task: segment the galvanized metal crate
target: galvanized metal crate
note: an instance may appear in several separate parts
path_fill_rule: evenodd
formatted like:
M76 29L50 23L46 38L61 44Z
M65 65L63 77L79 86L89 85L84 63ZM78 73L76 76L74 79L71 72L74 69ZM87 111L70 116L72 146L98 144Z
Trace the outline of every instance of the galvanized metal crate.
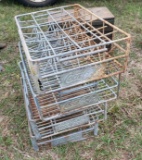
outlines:
M48 138L45 136L41 137L43 138L39 140L37 140L32 131L30 124L29 125L29 129L31 142L33 147L35 151L39 151L40 148L44 148L49 149L49 148L65 144L73 142L83 141L84 140L91 137L92 134L97 135L98 133L98 123L94 124L96 125L86 128L79 128L75 131L77 132L65 134L64 135L48 137Z
M40 81L42 85L43 90L48 90L49 86L53 90L58 89L62 89L73 86L100 79L117 74L124 72L127 66L127 60L129 55L130 43L130 35L113 25L101 18L100 18L88 10L81 6L77 4L72 5L34 12L21 15L15 17L18 30L22 44L29 66L31 73L33 77L36 82ZM92 19L100 20L103 24L103 26L99 28L92 27ZM105 33L106 28L112 27L112 33ZM113 39L109 38L108 34L113 34ZM72 9L73 11L69 13L68 9ZM111 49L107 46L111 45Z
M111 77L110 77L106 79L99 80L95 82L85 84L80 86L76 86L75 88L72 88L55 92L50 91L52 92L41 94L36 94L33 89L32 82L30 82L30 78L28 76L28 72L26 71L26 67L22 61L20 64L21 72L23 79L25 79L27 84L29 88L29 91L32 97L32 101L35 103L35 107L36 107L39 113L40 119L45 120L49 120L53 118L57 118L61 116L62 115L67 115L73 112L79 111L83 109L91 107L93 105L104 103L117 98L117 91L119 83L115 78Z
M98 122L103 120L106 119L107 113L107 103L100 105L92 106L90 109L78 112L75 113L67 116L63 116L59 118L50 120L51 121L41 121L39 118L38 112L35 106L33 101L30 99L27 86L25 85L26 83L24 79L22 79L23 93L25 102L25 106L29 125L30 135L31 140L33 147L35 150L39 150L38 146L42 145L46 145L55 146L65 144L69 142L74 142L84 140L87 138L89 133L93 132L96 136L98 132Z
M77 128L86 128L90 127L103 120L107 118L107 103L103 103L99 105L93 105L89 108L81 111L77 111L73 113L66 116L63 115L58 118L51 119L46 121L42 121L39 116L38 110L36 108L33 99L29 93L28 92L28 88L24 79L22 77L23 95L24 93L25 106L29 123L31 127L33 133L36 138L36 139L40 139L45 136L47 138L53 136L60 135L64 133L73 132L77 130L79 129Z

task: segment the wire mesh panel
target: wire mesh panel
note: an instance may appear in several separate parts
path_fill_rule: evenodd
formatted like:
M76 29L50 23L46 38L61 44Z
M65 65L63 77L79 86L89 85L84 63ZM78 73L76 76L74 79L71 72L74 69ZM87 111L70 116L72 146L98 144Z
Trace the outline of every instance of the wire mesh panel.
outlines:
M84 85L73 87L69 89L65 89L60 91L54 92L50 92L45 94L36 95L31 84L29 83L27 84L29 88L29 91L32 96L31 100L35 103L35 106L38 110L41 119L47 120L53 118L58 117L64 114L65 115L69 114L71 112L79 111L86 108L90 108L93 105L103 103L117 98L117 92L118 84L119 84L115 78L111 77L105 79L99 80L95 82L89 83L84 84ZM22 76L28 83L26 75L28 76L24 70L23 66L25 65L22 61L20 64Z
M51 88L56 83L55 89L59 89L76 85L90 81L99 79L123 72L126 68L127 64L127 59L129 54L130 42L130 35L104 20L98 17L91 12L81 6L76 4L76 5L55 8L16 16L16 21L18 28L19 33L25 54L26 55L31 73L36 81L40 81L44 90L48 89L49 85ZM102 21L102 27L96 28L92 26L92 19L94 19ZM108 27L113 29L112 33L105 33L105 29ZM113 35L113 39L109 38L109 34ZM69 11L70 8L73 11Z

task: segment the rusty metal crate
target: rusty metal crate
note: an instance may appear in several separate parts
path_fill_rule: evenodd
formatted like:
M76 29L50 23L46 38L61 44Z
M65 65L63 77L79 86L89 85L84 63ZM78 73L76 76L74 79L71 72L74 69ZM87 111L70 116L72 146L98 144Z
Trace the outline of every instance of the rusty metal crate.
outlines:
M85 8L77 4L67 6L29 13L17 16L15 18L23 48L28 62L31 73L33 77L36 82L40 81L43 90L48 90L50 86L52 90L58 89L62 89L73 86L100 79L124 72L127 66L127 62L129 54L130 44L130 35L96 15ZM92 26L92 20L94 21L95 19L102 22L102 27L98 28ZM112 32L105 33L106 28L112 28ZM113 39L109 38L109 34L113 35ZM68 9L72 9L73 11L69 13Z
M26 71L26 67L23 62L20 63L21 73L24 80L25 78L28 88L29 88L29 92L32 98L32 100L35 104L35 106L37 109L39 113L40 119L45 120L49 120L53 118L57 118L61 116L62 115L67 115L73 112L79 111L86 108L90 108L93 105L95 105L107 102L113 100L117 98L117 92L119 84L115 78L111 77L93 82L91 83L87 83L83 85L68 89L55 92L50 91L52 92L41 94L37 94L34 91L32 84L33 84L30 80L28 76L29 75L27 71Z
M93 106L89 109L83 111L77 112L67 116L63 116L59 118L50 120L51 121L41 121L39 118L38 112L35 106L33 101L30 98L28 94L28 89L25 84L26 83L24 79L22 79L23 89L23 93L25 102L25 106L28 120L30 135L31 140L33 148L37 151L39 150L39 146L47 145L50 147L58 146L59 145L66 144L69 142L75 142L84 140L90 136L90 133L94 133L94 135L98 135L98 123L103 120L106 119L107 113L107 103L106 103L99 105Z
M35 104L32 97L30 96L28 92L28 88L24 79L22 79L23 93L25 102L25 106L28 120L32 130L33 134L36 138L37 139L42 139L42 137L46 137L47 138L64 134L76 132L78 129L79 128L87 128L93 126L100 121L106 119L107 115L107 103L103 103L99 105L93 105L89 108L81 111L77 111L73 113L66 116L63 115L58 118L54 118L46 121L42 121L39 116L38 110L36 109Z

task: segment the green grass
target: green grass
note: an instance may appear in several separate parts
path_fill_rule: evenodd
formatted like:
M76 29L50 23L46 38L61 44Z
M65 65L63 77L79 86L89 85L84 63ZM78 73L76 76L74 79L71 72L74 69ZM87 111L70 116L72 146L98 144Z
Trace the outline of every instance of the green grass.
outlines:
M14 1L10 0L2 0L0 3L0 42L7 42L7 47L3 50L0 51L0 63L3 64L4 72L0 73L0 120L3 119L0 123L0 160L77 160L142 160L142 54L142 12L142 1L126 0L121 0L117 1L109 0L104 0L100 1L96 0L61 0L54 6L59 6L74 3L79 3L87 7L107 6L115 16L115 24L132 35L132 41L130 57L128 69L126 73L122 75L122 80L120 92L120 96L118 100L109 104L108 120L100 125L99 135L86 141L77 143L73 143L61 146L48 150L44 149L38 153L34 152L31 146L28 130L26 115L23 102L23 97L21 88L20 75L19 69L17 64L20 59L17 44L19 40L17 29L14 18L15 15L39 10L42 8L26 8ZM41 9L51 8L49 7L45 7Z

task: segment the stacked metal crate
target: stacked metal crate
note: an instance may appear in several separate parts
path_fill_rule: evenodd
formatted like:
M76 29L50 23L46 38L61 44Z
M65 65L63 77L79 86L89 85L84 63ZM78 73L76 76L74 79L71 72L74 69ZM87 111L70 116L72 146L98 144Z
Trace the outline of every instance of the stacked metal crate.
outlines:
M127 61L129 53L130 43L130 35L121 30L103 19L97 16L85 8L77 4L73 5L24 14L15 17L20 38L19 48L21 57L21 61L19 64L21 72L23 90L31 140L35 150L39 150L39 146L47 144L53 146L64 144L71 142L85 140L92 131L97 136L98 128L98 122L105 119L107 115L107 102L117 98L120 80L120 74L125 71L127 65ZM95 19L100 21L102 25L99 27L93 27L92 23ZM107 28L111 28L111 32L106 32Z

